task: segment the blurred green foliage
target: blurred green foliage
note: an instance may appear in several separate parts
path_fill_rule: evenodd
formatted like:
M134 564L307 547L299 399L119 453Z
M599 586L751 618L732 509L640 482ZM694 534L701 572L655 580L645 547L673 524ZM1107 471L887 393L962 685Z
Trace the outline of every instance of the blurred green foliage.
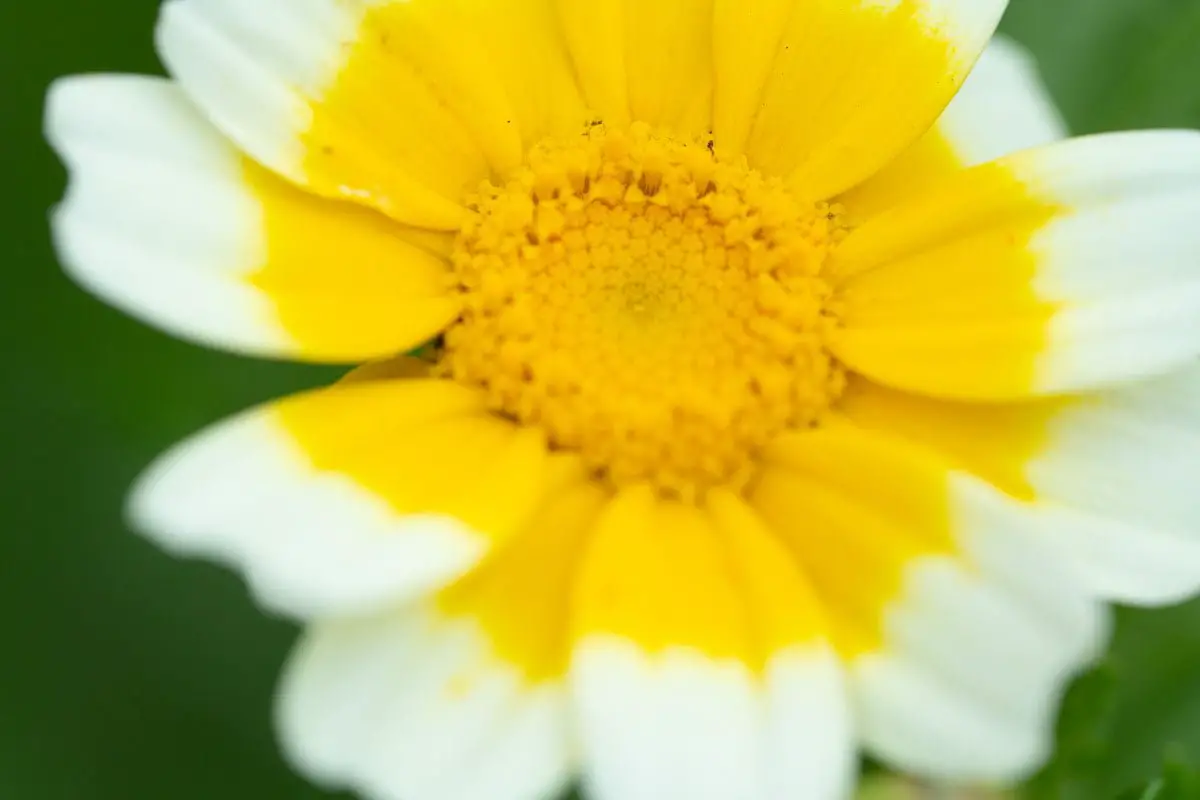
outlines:
M1200 800L1200 772L1181 760L1169 760L1166 765L1162 776L1154 779L1143 787L1133 789L1122 796L1119 800Z
M156 0L60 0L51 4L5 0L0 5L0 170L6 189L0 204L0 246L3 250L0 335L4 350L0 413L3 436L0 505L7 528L0 540L0 627L9 643L0 662L0 800L79 800L328 798L287 771L272 741L270 710L275 677L295 630L258 613L234 577L210 565L171 560L128 532L122 521L123 493L139 469L168 444L231 411L329 378L325 370L245 360L197 349L140 326L72 287L56 266L48 241L45 213L61 194L65 176L41 139L41 105L47 84L57 75L86 71L159 71L150 43ZM1164 611L1123 612L1105 676L1078 687L1064 721L1062 758L1038 778L1036 800L1103 800L1129 788L1147 800L1184 800L1164 790L1177 784L1184 765L1151 785L1169 745L1179 765L1200 764L1200 602ZM1175 125L1200 127L1200 0L1014 0L1004 29L1033 48L1056 97L1076 132Z

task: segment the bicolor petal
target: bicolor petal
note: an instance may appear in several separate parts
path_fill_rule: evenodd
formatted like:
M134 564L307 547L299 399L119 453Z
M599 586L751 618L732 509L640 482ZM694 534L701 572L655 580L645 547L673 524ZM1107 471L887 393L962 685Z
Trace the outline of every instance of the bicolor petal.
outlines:
M245 353L319 361L345 361L393 354L416 346L437 335L459 313L443 254L449 244L437 235L405 228L365 208L306 195L250 162L204 120L178 87L163 79L133 76L92 76L58 82L48 101L47 132L71 170L70 190L54 217L55 241L65 267L84 287L150 323L192 340Z
M862 426L899 435L939 451L945 458L1027 504L1042 533L1072 553L1093 591L1116 601L1149 604L1176 603L1200 590L1200 504L1191 482L1200 469L1200 370L1193 366L1167 377L1111 392L1016 404L971 404L933 400L891 391L864 381L856 382L847 396L843 411Z
M1018 43L1001 35L993 37L961 89L936 123L935 129L960 163L969 168L1022 150L1053 143L1068 136L1067 126L1041 79L1038 66L1032 54Z
M714 54L717 79L714 94L714 135L718 146L746 153L752 165L768 174L785 175L798 194L819 200L841 193L872 175L925 133L963 83L1004 11L1006 0L903 0L885 3L871 2L830 3L825 0L765 0L748 6L734 0L715 0Z
M367 204L405 223L453 230L464 218L463 197L485 179L520 165L526 146L570 119L576 127L583 122L583 111L548 6L535 0L509 4L501 15L476 2L340 2L321 0L299 3L277 0L247 4L234 0L173 0L163 7L158 33L159 48L170 71L217 126L260 163L319 194L348 198Z
M220 559L241 570L260 601L269 608L304 617L365 613L402 599L421 596L465 574L493 547L520 528L542 497L546 449L540 435L484 413L482 397L462 387L436 380L357 381L297 396L241 414L170 451L141 478L130 508L137 527L171 551Z
M1042 83L1033 56L1019 44L1001 35L994 36L962 87L934 126L922 137L881 170L837 199L851 219L859 223L909 199L915 192L924 191L964 169L1032 147L1049 144L1067 137L1066 125Z
M1200 228L1190 223L1200 209L1200 132L1164 131L1086 137L1030 150L968 170L857 228L831 257L830 274L840 285L841 330L832 342L835 353L850 368L891 387L936 396L978 400L1000 400L1097 389L1165 374L1200 355Z
M1106 633L1105 618L1066 554L1038 536L1034 520L1019 503L902 439L839 422L819 430L782 437L771 449L750 502L806 572L830 618L833 638L849 670L861 739L871 752L904 771L962 780L1001 779L1034 770L1050 751L1057 696L1073 673L1095 657Z
M279 728L289 757L304 773L331 787L357 789L373 797L460 800L485 796L499 800L532 800L560 795L575 775L578 757L565 682L567 651L567 609L561 600L569 588L583 541L604 498L575 464L555 465L557 495L532 516L528 524L479 568L424 603L360 620L322 622L310 629L292 659L280 691Z
M750 511L732 495L720 495L708 510L654 497L648 490L630 488L617 497L602 515L585 556L574 593L571 681L578 710L587 792L597 800L630 800L760 798L841 798L851 784L853 741L841 672L827 640L820 614L802 577Z

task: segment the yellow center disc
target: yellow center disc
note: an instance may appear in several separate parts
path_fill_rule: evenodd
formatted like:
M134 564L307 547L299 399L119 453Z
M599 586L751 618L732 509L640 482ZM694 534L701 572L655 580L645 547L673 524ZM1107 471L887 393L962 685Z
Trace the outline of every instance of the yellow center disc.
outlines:
M826 255L844 231L828 205L799 201L779 180L766 178L740 160L723 158L706 141L679 141L636 124L620 131L596 124L575 140L544 143L533 150L526 164L504 187L488 186L470 205L477 213L458 238L452 264L466 311L446 334L439 368L446 376L486 391L494 411L543 428L556 447L578 451L592 468L616 485L647 481L668 494L693 496L712 486L741 486L752 475L756 452L782 429L813 424L842 390L843 374L826 347L834 322L827 307L831 291L821 274Z

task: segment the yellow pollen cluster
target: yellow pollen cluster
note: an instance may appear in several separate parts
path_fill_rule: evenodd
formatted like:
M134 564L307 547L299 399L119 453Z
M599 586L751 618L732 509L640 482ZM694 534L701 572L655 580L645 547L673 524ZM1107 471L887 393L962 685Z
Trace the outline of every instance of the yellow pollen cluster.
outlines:
M639 124L618 131L596 123L575 140L544 143L533 149L525 165L504 187L487 186L470 203L476 214L458 238L452 264L466 310L446 334L439 368L444 375L485 391L494 411L543 429L554 446L579 452L596 472L615 485L647 481L665 493L691 498L716 485L740 487L753 475L756 452L781 430L814 424L842 389L844 375L825 347L833 322L825 307L831 291L820 275L826 254L843 233L834 209L797 200L782 184L714 151L710 142L666 138Z

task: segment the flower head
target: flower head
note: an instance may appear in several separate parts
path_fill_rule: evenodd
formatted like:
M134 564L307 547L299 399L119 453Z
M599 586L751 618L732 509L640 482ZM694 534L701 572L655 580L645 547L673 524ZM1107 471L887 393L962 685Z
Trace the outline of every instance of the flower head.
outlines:
M66 79L50 95L48 134L72 170L71 188L53 223L63 263L81 283L121 307L184 337L250 354L362 365L337 384L253 409L180 446L147 473L131 503L137 525L173 552L218 558L240 569L261 603L310 625L282 682L278 728L290 759L313 779L380 798L526 800L551 796L579 776L595 800L836 800L849 794L860 748L900 769L933 778L1006 781L1036 767L1047 753L1057 691L1104 644L1104 601L1168 603L1200 586L1200 510L1186 476L1197 472L1200 390L1200 133L1172 131L1066 140L1021 51L990 39L1004 0L169 0L162 10L157 42L173 80L117 76Z

